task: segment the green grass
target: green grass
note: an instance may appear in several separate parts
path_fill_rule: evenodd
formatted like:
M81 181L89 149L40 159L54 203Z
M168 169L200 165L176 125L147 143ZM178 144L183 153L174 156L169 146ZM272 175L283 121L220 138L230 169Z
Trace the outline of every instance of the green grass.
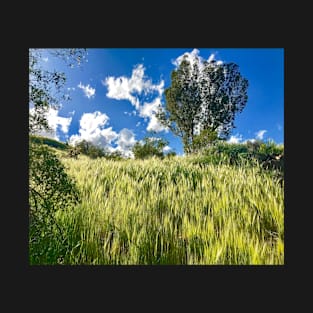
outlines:
M69 147L65 144L59 141L49 138L40 136L30 135L29 137L31 142L39 144L44 144L49 146L55 148L63 150L67 150L68 148Z
M256 166L239 166L207 164L203 166L197 163L193 157L175 157L171 159L126 160L114 161L101 158L93 160L81 155L78 160L67 158L63 152L58 151L69 175L74 178L81 193L82 202L73 209L65 211L60 209L55 216L60 230L54 234L48 244L50 250L41 259L41 264L197 264L209 265L218 264L224 265L255 264L284 264L284 204L283 181L277 180L269 173Z

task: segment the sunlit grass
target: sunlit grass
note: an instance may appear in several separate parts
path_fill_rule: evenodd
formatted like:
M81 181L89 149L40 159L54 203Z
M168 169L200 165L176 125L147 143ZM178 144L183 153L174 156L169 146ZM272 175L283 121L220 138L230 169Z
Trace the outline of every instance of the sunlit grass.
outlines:
M127 160L117 161L101 159L92 160L85 156L80 156L78 160L63 157L62 161L65 165L69 175L74 178L81 193L82 203L70 211L58 211L57 222L63 230L62 252L58 262L64 264L199 264L208 265L219 264L223 265L250 264L284 264L284 201L283 184L268 173L255 166L206 165L202 167L194 162L192 157L177 157L167 160L152 159L146 160Z

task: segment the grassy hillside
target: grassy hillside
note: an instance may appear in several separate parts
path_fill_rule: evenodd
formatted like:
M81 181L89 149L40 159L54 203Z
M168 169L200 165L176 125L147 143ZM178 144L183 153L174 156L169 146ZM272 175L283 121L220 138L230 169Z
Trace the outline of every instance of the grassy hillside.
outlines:
M234 166L223 164L218 165L208 164L204 166L195 162L195 157L175 157L171 159L126 160L114 161L101 158L92 160L85 156L79 156L78 160L67 157L65 152L59 150L58 153L69 175L74 178L81 193L81 203L71 210L57 210L56 217L59 231L49 240L47 252L39 257L31 257L31 264L199 264L284 264L284 203L283 182L276 179L271 173L256 166Z
M30 135L29 139L31 140L29 141L39 144L44 144L49 146L52 147L62 150L67 150L68 148L69 147L65 144L56 140L49 138L38 136Z

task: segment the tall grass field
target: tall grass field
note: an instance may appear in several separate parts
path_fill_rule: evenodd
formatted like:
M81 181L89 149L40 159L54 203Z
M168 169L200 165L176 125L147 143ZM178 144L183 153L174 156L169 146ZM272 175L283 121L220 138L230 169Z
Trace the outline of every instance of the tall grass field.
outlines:
M175 157L163 160L155 158L144 160L108 160L103 158L93 159L80 155L77 159L69 158L62 151L57 151L68 175L74 179L81 196L81 202L70 209L59 208L55 213L55 225L48 239L36 244L30 244L30 264L100 265L284 265L284 191L283 180L279 180L269 172L263 170L258 166L235 166L223 164L203 164L196 162L196 157Z

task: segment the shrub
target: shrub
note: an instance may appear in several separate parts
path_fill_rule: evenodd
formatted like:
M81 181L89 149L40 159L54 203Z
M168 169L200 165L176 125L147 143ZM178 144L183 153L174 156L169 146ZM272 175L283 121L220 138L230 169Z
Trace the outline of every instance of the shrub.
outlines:
M229 143L221 141L217 141L210 147L204 150L199 157L194 162L205 163L219 164L221 163L235 165L259 163L263 168L270 170L274 169L282 172L284 168L283 164L284 158L284 150L283 146L280 146L271 141L265 142L259 141L249 141L245 143Z
M79 201L79 193L73 181L66 173L64 167L55 154L46 146L30 142L29 147L29 228L30 256L31 262L37 262L47 257L47 252L56 232L62 237L62 231L56 221L56 213L60 210L65 210L70 208Z
M199 135L195 135L193 139L192 146L192 151L195 152L200 152L205 149L211 146L212 144L218 140L218 136L216 131L213 131L209 129L205 129L201 131Z
M165 156L168 158L171 158L176 156L176 152L172 151L168 152Z
M104 157L109 160L122 160L123 158L122 153L119 151L112 151L114 152L105 151L105 153Z
M91 143L86 141L87 140L82 140L81 142L76 145L76 147L79 151L81 153L90 157L91 158L96 159L94 158L104 157L105 155L105 153L103 149L99 147L98 147Z
M132 152L133 152L136 159L144 159L155 156L161 158L165 157L164 156L163 149L168 143L169 142L161 138L147 137L146 137L141 141L143 142L136 142L136 143L133 147Z

